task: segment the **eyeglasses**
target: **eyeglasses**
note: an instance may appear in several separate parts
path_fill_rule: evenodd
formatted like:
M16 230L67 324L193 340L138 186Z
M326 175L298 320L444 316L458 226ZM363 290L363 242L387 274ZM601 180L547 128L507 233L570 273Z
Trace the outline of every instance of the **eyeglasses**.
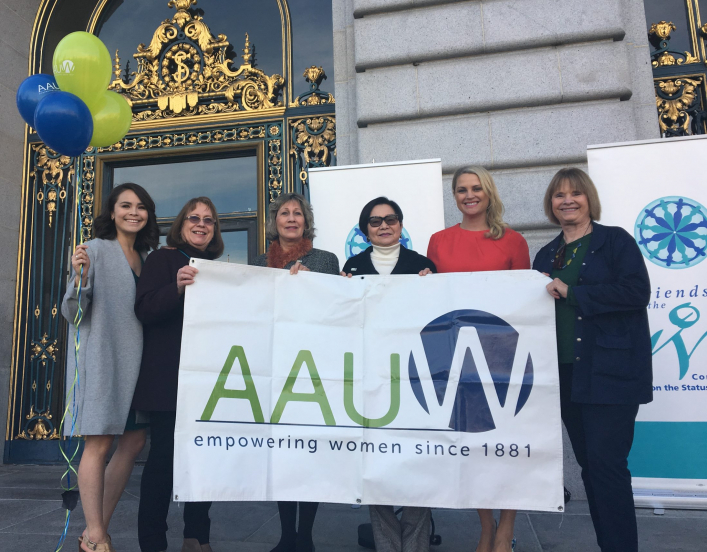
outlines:
M186 219L184 219L195 225L202 223L206 226L212 226L215 224L215 220L210 217L206 217L202 218L196 215L187 216Z
M384 217L376 216L369 217L368 224L372 227L380 227L384 220L387 226L392 226L398 223L399 218L397 214L391 214Z

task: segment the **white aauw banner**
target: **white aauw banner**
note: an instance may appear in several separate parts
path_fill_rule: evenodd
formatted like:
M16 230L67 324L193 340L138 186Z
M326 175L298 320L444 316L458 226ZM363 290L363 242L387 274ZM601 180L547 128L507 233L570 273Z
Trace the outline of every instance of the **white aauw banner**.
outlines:
M174 499L179 501L288 500L465 508L474 507L563 511L562 450L553 301L545 290L546 277L531 271L436 275L345 278L312 273L291 276L288 271L193 260L200 273L186 295L175 440Z

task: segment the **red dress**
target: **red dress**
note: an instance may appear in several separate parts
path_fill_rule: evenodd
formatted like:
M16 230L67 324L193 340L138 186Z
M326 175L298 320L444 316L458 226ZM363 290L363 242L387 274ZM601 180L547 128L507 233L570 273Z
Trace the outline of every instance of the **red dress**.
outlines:
M506 229L503 237L497 240L485 237L486 231L470 231L462 229L459 224L433 234L428 245L427 257L435 263L438 273L492 271L518 269L530 269L529 249L526 240L520 234L509 228Z

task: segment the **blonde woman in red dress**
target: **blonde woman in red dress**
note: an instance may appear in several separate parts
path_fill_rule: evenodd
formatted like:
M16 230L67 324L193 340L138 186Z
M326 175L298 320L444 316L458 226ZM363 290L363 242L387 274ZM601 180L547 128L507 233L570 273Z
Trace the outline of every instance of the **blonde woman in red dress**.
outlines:
M434 234L430 240L426 256L436 264L438 273L490 271L521 269L530 269L529 249L525 239L518 233L509 228L503 220L504 208L491 174L484 168L477 166L465 166L455 172L452 182L452 189L457 206L464 218L461 223ZM482 530L476 552L510 552L514 547L514 534L515 510L502 510L499 523L495 523L492 510L478 509Z

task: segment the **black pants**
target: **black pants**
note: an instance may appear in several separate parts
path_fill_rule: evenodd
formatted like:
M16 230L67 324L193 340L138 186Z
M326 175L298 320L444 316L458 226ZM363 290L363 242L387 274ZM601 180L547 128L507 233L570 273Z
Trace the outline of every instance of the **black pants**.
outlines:
M173 474L174 435L176 416L176 412L150 412L151 446L142 476L138 516L138 536L141 552L158 552L167 550L167 517L172 496ZM210 522L208 513L212 502L189 502L184 504L184 538L195 538L202 544L209 544Z
M597 542L602 552L638 552L637 528L630 474L627 460L633 442L635 421L639 405L587 404L571 402L572 376L573 366L569 364L560 364L561 414L579 465L588 500L590 512L597 538Z

